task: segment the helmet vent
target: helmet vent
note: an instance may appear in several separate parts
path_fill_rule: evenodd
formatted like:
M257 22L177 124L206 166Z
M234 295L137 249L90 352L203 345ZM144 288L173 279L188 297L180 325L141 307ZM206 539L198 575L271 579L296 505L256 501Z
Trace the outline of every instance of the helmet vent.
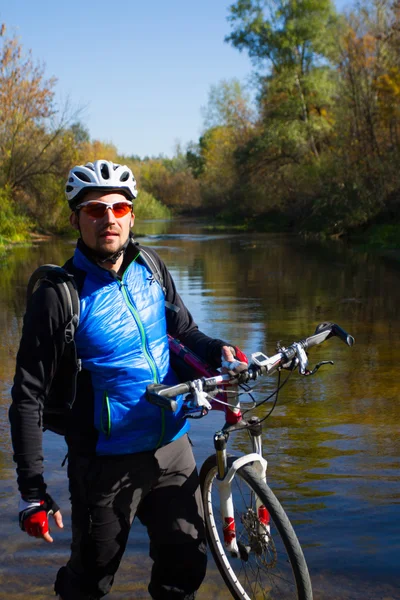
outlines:
M66 191L67 193L71 192L74 188L72 186L68 185L66 187Z
M110 173L108 167L104 162L101 167L101 174L104 179L110 179Z
M86 182L90 183L91 181L88 175L87 174L80 171L74 171L75 176L81 180L85 182Z
M126 170L120 177L120 181L124 182L128 180L129 178L129 174Z

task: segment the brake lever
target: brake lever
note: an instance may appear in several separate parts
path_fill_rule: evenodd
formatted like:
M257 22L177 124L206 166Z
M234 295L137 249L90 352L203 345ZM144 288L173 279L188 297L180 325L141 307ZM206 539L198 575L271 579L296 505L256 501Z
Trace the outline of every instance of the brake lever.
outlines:
M329 364L334 365L334 362L330 360L326 361L322 361L318 363L317 364L312 371L307 370L303 373L300 373L305 376L310 376L315 374L322 365Z
M185 413L185 418L196 419L200 419L207 415L209 411L206 407L202 406L204 407L197 407L196 410L192 408L188 408L184 411ZM192 415L189 411L193 411Z

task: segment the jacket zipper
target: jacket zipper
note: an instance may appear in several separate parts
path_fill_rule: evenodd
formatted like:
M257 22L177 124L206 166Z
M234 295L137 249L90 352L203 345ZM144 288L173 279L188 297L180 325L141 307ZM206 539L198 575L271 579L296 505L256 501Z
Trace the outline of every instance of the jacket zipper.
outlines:
M104 391L101 411L100 420L100 426L101 430L108 439L111 434L111 415L110 408L109 399L107 391Z
M128 295L124 281L122 280L120 283L120 287L124 298L126 303L131 311L135 321L139 329L140 334L141 338L141 343L144 354L152 372L153 378L153 383L159 383L157 368L154 360L151 356L148 350L147 345L146 334L139 315L137 310L130 300Z
M141 338L143 352L152 371L154 383L159 383L159 379L156 365L147 348L146 332L145 332L137 310L130 300L126 288L123 276L120 282L120 288L126 303L129 308L130 309L139 329ZM161 432L160 437L156 445L156 448L160 447L165 434L165 409L161 408Z

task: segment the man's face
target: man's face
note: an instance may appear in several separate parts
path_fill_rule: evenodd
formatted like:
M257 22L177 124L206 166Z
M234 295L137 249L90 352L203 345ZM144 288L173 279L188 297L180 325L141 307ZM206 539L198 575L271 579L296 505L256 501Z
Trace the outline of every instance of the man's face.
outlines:
M94 218L82 210L77 213L73 212L70 217L71 226L80 231L82 239L87 246L101 256L105 258L112 255L120 250L127 240L129 236L129 232L134 223L134 215L130 212L119 218L116 217L111 209L107 209L103 217L99 218ZM92 190L84 196L82 202L94 201L108 204L127 201L126 197L122 194L117 192L106 193L101 191Z

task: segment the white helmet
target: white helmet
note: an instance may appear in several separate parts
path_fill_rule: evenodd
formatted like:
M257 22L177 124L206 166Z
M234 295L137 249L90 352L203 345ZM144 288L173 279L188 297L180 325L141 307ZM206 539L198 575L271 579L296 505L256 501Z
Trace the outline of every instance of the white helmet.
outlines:
M105 160L98 160L93 163L88 163L84 166L74 166L69 173L65 191L68 202L71 209L75 208L85 193L93 189L106 192L115 191L123 193L130 200L137 198L136 180L130 168Z

